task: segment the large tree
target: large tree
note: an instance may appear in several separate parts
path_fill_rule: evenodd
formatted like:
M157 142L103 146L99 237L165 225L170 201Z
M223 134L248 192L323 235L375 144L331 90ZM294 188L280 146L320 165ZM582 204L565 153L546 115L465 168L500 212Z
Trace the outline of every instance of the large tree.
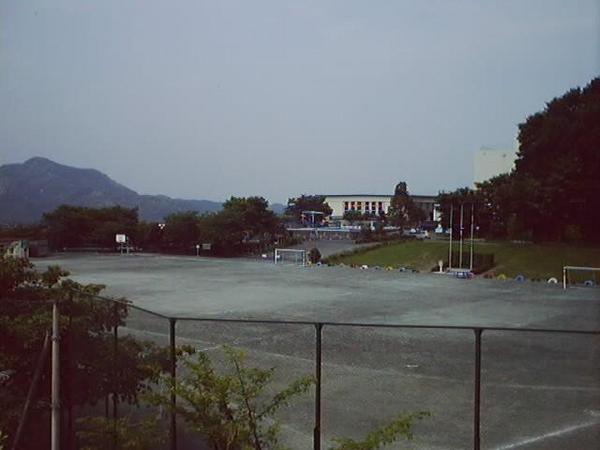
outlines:
M475 222L480 234L491 237L502 237L512 239L531 239L541 241L580 240L599 241L600 235L597 231L600 227L600 78L596 78L583 89L574 89L548 103L544 110L529 117L519 128L520 148L515 168L511 173L498 176L477 185L475 190L466 188L447 193L440 193L437 200L441 205L443 227L448 228L450 204L455 205L455 212L461 203L476 205Z
M410 196L405 182L401 182L396 185L393 197L392 197L388 214L389 221L394 225L401 227L412 226L417 225L425 219L425 212L415 204Z
M201 227L215 246L215 250L220 253L229 254L243 253L248 247L250 242L267 243L272 242L277 234L284 232L279 218L268 207L268 203L263 197L250 197L246 198L232 197L224 203L222 211L211 216L206 217Z
M118 206L103 208L91 208L66 205L62 205L52 212L44 215L43 221L47 228L49 243L53 248L58 249L87 246L102 247L115 247L115 234L125 234L131 238L136 234L138 222L138 211L134 208L126 208Z
M161 240L171 249L182 251L186 251L199 243L200 231L198 222L199 218L198 213L193 211L174 213L166 217L165 222L164 233Z
M514 174L517 181L529 184L529 190L525 194L537 208L533 211L520 213L519 218L525 227L530 228L534 238L542 240L557 240L581 238L600 239L597 231L600 226L600 78L595 78L586 87L573 89L549 102L543 110L529 117L519 128L520 149Z
M170 366L168 348L160 348L150 342L144 342L127 335L120 335L116 352L113 339L113 327L123 325L128 312L127 301L111 302L91 298L102 290L102 285L80 285L63 277L69 274L56 266L40 274L26 259L0 258L0 379L0 402L2 409L0 416L0 430L9 434L9 442L14 442L18 422L22 418L23 406L38 366L41 362L39 384L31 399L29 415L17 449L49 448L48 417L50 398L50 363L47 353L48 334L51 327L51 307L54 300L58 301L61 313L59 329L61 345L60 355L62 404L66 419L73 416L75 406L79 412L84 406L93 414L92 405L102 402L115 392L120 402L137 403L141 393L150 389L160 374Z
M330 216L333 211L326 201L326 197L322 195L304 195L304 194L299 197L289 199L286 210L286 215L293 217L297 220L301 219L303 211L315 211L322 212L325 217Z
M441 216L440 220L441 226L445 229L449 229L452 217L452 227L455 232L459 232L460 224L460 210L462 204L463 206L463 229L470 229L470 221L471 205L475 205L475 218L474 223L481 228L482 223L487 221L485 218L487 215L482 206L483 204L479 191L464 187L451 192L440 192L437 198L437 202L439 205Z

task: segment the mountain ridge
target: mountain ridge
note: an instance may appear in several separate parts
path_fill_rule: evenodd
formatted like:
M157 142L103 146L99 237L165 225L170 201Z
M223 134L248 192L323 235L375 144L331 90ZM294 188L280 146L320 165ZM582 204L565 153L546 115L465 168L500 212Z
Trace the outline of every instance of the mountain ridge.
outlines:
M51 212L62 204L91 207L105 207L118 205L131 208L137 206L141 220L159 221L171 213L193 210L201 213L219 211L223 203L206 200L182 199L159 195L141 194L115 181L105 174L93 168L78 168L64 165L43 157L33 157L22 163L7 164L0 166L0 224L35 223L42 219L44 213ZM283 205L273 204L272 209L279 213Z

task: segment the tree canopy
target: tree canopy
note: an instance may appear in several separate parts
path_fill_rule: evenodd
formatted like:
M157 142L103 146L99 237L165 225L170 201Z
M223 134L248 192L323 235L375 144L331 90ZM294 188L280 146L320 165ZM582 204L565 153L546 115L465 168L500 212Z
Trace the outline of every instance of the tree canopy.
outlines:
M401 182L396 185L393 196L391 200L388 215L389 221L394 225L401 227L416 225L425 219L425 214L423 210L416 205L410 196L405 182Z
M217 252L228 254L242 253L245 248L250 248L256 244L272 243L276 238L276 236L284 231L281 222L274 212L268 209L268 203L263 197L250 197L246 198L232 197L223 204L223 210L213 215L205 216L200 228L205 230Z
M515 212L535 238L546 240L563 240L579 236L590 238L598 235L597 231L600 224L600 77L594 79L585 87L572 89L560 97L549 102L544 110L529 117L519 128L520 149L513 177L520 183L524 184L530 196L529 203L537 206L533 214L526 215Z
M288 202L285 214L292 217L297 220L301 219L303 211L315 211L322 212L325 217L330 216L333 211L326 201L326 197L322 195L305 195L303 194L299 197L288 199Z
M7 432L12 443L23 408L23 404L31 385L38 361L43 363L39 386L32 401L26 432L22 434L18 449L49 448L47 415L50 401L49 357L40 358L51 327L51 307L54 300L58 301L62 317L58 328L63 349L60 353L60 365L63 375L60 379L65 409L86 405L94 405L114 392L121 402L137 404L139 396L150 389L161 373L169 368L169 349L159 347L150 342L137 340L131 336L119 336L118 353L114 353L113 327L123 325L128 312L128 302L91 302L89 295L100 293L104 285L82 285L65 278L68 273L53 265L44 272L39 272L25 259L2 257L0 262L0 370L3 375L0 379L0 403L3 409L0 419L0 430Z
M115 249L115 234L126 234L133 245L149 250L182 253L194 252L196 245L203 243L212 243L213 253L231 255L243 253L259 244L268 245L285 233L281 220L274 212L268 209L268 203L263 197L232 197L224 203L221 212L201 214L195 211L189 211L174 213L166 217L164 223L138 222L137 209L129 209L118 206L98 209L63 205L44 217L45 232L53 249L91 247Z
M62 205L52 212L44 215L43 221L47 228L47 233L50 245L54 248L60 249L78 247L106 247L111 248L115 246L115 234L125 234L130 237L136 233L138 224L138 210L116 206L104 208L92 208L66 205Z
M562 96L549 102L543 110L529 117L520 125L518 138L520 146L515 168L511 173L498 176L477 185L475 189L463 188L450 193L440 193L438 200L442 207L442 226L448 227L449 204L476 203L476 223L483 235L516 239L531 239L539 241L600 241L600 236L597 232L600 226L600 78L596 78L583 88L572 89Z

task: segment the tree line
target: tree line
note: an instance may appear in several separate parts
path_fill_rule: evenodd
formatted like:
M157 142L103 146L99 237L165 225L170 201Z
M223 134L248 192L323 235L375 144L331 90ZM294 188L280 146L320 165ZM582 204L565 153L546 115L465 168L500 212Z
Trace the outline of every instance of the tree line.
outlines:
M91 248L116 249L115 237L117 233L128 235L130 245L150 251L164 251L176 253L194 253L197 245L210 244L211 254L224 255L237 255L264 248L279 240L285 240L287 236L282 220L268 208L268 203L263 197L230 197L219 212L201 214L195 211L178 212L167 216L163 222L148 222L139 220L137 209L118 206L97 208L63 205L52 212L44 215L41 225L35 227L35 235L46 237L52 249L59 250L74 248Z
M454 205L455 220L459 204L466 204L465 226L470 226L470 204L474 205L475 216L474 221L479 236L508 239L543 241L600 242L600 136L600 78L595 78L587 86L570 90L562 96L549 102L543 110L529 117L519 127L518 139L520 146L514 170L476 185L475 189L463 188L450 192L441 192L438 198L441 207L443 228L449 228L451 205Z

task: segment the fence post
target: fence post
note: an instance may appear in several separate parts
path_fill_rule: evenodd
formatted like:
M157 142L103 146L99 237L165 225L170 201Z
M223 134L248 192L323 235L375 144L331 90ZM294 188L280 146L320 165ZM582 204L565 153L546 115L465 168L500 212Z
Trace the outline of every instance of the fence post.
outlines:
M114 317L113 334L113 381L112 403L113 409L112 413L113 419L113 449L117 448L118 441L117 436L117 427L118 405L118 386L119 382L118 377L118 326L118 306L117 302L113 302L113 313Z
M315 324L316 330L316 353L315 351L316 364L315 368L316 372L315 401L315 424L313 441L314 439L314 450L321 450L321 377L322 355L322 332L323 324L319 323Z
M51 377L51 450L59 450L60 446L60 361L59 355L60 347L59 309L58 304L58 298L54 298L52 316L52 340Z
M474 450L480 450L480 415L481 393L481 338L483 329L479 328L474 328L475 338L475 372L474 395L474 410L473 414L474 418L473 439Z
M176 412L175 410L176 406L176 396L174 391L176 376L176 349L175 345L176 337L175 331L176 319L172 318L169 318L170 332L169 331L170 343L170 358L171 386L171 399L170 422L170 450L177 450L177 435Z
M67 342L66 374L64 382L65 382L65 400L67 404L67 417L66 448L70 450L75 450L75 431L73 421L73 413L72 388L74 373L73 369L74 365L73 359L74 359L72 328L73 310L73 291L69 291L68 298L68 306L69 310L68 315Z

